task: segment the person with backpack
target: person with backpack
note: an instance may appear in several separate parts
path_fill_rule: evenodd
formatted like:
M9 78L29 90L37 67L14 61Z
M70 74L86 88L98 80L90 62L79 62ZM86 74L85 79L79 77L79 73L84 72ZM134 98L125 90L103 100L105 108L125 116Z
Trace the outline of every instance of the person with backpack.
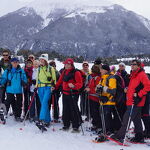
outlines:
M49 127L51 119L49 107L49 102L51 98L51 94L56 83L56 78L55 69L53 67L49 66L48 61L48 55L42 54L39 58L40 62L40 66L38 70L38 74L36 82L37 83L36 87L38 88L38 93L40 101L41 107L39 118L39 122L36 124L39 128L39 126ZM36 90L37 89L33 90L36 91Z
M88 110L88 106L89 108L87 99L88 95L86 91L85 93L85 90L84 90L87 84L88 84L90 72L89 67L89 65L87 61L84 61L82 65L82 70L81 70L83 82L83 86L81 90L80 91L80 106L81 114L82 116L86 116L88 118L85 118L85 120L89 120L88 115L89 117L88 112L89 114Z
M16 58L12 58L11 60L11 64L10 68L6 69L4 73L0 82L0 85L2 85L6 84L6 90L7 98L5 102L6 108L8 113L10 106L11 103L12 105L12 107L15 119L17 120L15 121L22 121L21 117L22 109L22 103L23 97L22 99L23 90L23 86L27 84L27 78L25 73L23 69L22 70L19 64L19 60Z
M30 116L30 122L37 120L38 117L39 119L40 109L40 102L38 94L36 91L34 92L36 84L36 80L38 76L38 69L40 64L38 60L34 60L33 63L32 76L31 81L30 92L31 98L29 99L33 100L31 99L34 98L34 101L33 101L29 112ZM29 102L31 103L31 101Z
M96 93L100 94L99 95L99 99L100 105L102 105L104 111L100 113L105 113L103 114L104 116L104 120L103 120L105 123L106 128L105 131L106 129L106 134L109 135L112 133L113 133L114 129L113 124L113 119L112 117L113 109L116 104L114 97L116 93L116 80L114 76L110 74L110 69L109 65L105 64L103 64L100 69L101 77L101 79L99 83L96 88Z
M126 137L126 131L127 133L130 126L131 121L133 121L135 129L134 127L135 136L129 140L132 142L134 142L143 143L144 141L143 128L141 120L141 115L142 107L144 106L146 97L145 96L148 92L150 88L150 82L144 70L141 66L141 62L138 60L133 60L131 65L131 69L130 80L129 85L127 91L127 102L126 100L127 109L124 115L122 125L118 132L111 136L112 139L119 140L119 141L124 143L124 141Z
M74 64L74 63L73 59L69 58L62 63L65 65L65 68L60 77L56 85L56 90L58 89L61 84L62 86L62 90L63 96L62 101L63 99L63 116L62 118L64 126L64 127L61 129L65 131L70 129L69 128L72 122L73 131L72 129L73 134L75 132L79 132L79 126L80 126L82 122L81 117L78 106L79 91L82 87L83 85L82 78L81 74L79 70L75 69Z
M1 71L5 71L6 69L10 67L11 64L10 59L11 59L10 55L10 51L6 49L5 48L2 52L2 56L4 57L0 60L0 69ZM3 104L5 101L6 87L6 85L4 85L0 88L1 92L1 100Z
M99 110L99 96L97 95L95 90L97 85L99 84L101 78L100 69L98 65L93 65L91 69L92 73L90 75L90 79L88 83L86 89L85 87L85 91L89 93L89 97L87 99L88 103L89 101L89 105L90 109L89 110L91 115L92 121L92 125L93 125L90 130L93 131L97 132L98 133L101 129L102 127L101 122L101 118Z
M52 105L53 111L53 122L57 123L61 122L59 120L59 99L61 95L60 92L62 90L58 89L60 90L55 90L52 92L50 107L50 109ZM55 69L56 77L56 81L58 81L60 76L60 72L56 69L56 65L55 61L52 61L48 64L51 66Z
M31 95L30 88L32 84L32 80L33 68L33 61L29 59L28 59L25 64L25 66L24 70L26 74L27 78L27 82L28 81L26 86L24 88L24 115L25 117L28 110L28 107L30 103L30 97ZM26 119L30 119L30 112L29 114Z

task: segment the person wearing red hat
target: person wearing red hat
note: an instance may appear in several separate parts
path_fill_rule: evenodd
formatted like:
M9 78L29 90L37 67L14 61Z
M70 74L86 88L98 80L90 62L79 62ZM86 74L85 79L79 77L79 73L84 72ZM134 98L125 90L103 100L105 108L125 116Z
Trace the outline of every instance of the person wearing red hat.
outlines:
M81 72L74 68L74 63L73 59L69 58L62 63L65 65L65 68L60 77L57 83L56 84L56 91L62 84L63 102L63 118L62 116L64 127L61 129L65 131L68 130L69 130L70 125L72 122L73 131L71 132L79 132L79 127L81 123L81 117L79 111L78 105L79 91L83 84L82 81Z

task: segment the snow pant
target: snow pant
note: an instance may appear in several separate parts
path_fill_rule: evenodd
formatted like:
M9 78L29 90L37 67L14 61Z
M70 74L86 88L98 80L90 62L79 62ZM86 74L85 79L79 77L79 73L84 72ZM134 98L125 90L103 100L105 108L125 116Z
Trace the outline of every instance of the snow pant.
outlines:
M88 118L88 111L89 105L87 93L83 91L80 95L80 107L81 115L83 116L87 116Z
M17 117L21 117L22 109L22 94L16 94L7 93L7 98L5 102L6 107L7 111L8 114L8 112L11 104L13 110L14 116ZM16 95L16 99L15 96L15 94Z
M141 113L142 107L134 106L133 109L131 116L131 121L133 121L135 129L134 128L135 134L137 134L143 135L143 129L141 119ZM127 106L127 109L124 115L122 125L118 132L116 133L116 137L120 139L124 139L125 137L127 127L129 119L132 106Z
M145 128L146 135L147 134L149 134L150 136L150 93L148 93L146 97L146 101L144 107L142 109L142 118Z
M39 118L40 110L40 102L38 94L36 93L34 97L34 101L32 103L30 110L30 117L33 118ZM34 94L32 91L31 96L31 101L32 99Z
M26 113L27 113L30 102L30 99L31 93L29 89L30 88L24 88L24 115L26 115ZM30 112L29 115L27 116L29 119L30 116Z
M51 87L45 86L47 87L39 87L38 90L38 94L40 99L41 107L39 119L46 122L47 123L49 123L51 120L50 112L49 107L49 102L51 98Z
M92 121L93 126L95 126L97 128L102 128L101 120L100 111L100 106L99 102L94 101L92 100L88 101L90 102L90 110Z
M79 128L79 127L81 123L81 117L78 106L78 101L79 95L77 94L69 95L63 94L63 114L62 118L64 126L66 127L70 127L71 122L72 123L72 127L75 128Z
M0 101L3 103L5 103L5 99L6 87L0 87Z
M55 105L53 106L55 107L51 109L55 109L54 110L53 115L53 119L58 120L59 118L59 101L60 93L56 92L52 93L50 104L50 110L51 108L51 105Z
M104 115L105 122L106 128L106 132L113 132L113 119L112 115L114 106L112 105L103 105Z
M121 127L122 125L123 117L126 111L126 105L122 104L116 104L118 105L114 106L113 110L114 120L114 124L113 122L114 127L114 131L118 131Z

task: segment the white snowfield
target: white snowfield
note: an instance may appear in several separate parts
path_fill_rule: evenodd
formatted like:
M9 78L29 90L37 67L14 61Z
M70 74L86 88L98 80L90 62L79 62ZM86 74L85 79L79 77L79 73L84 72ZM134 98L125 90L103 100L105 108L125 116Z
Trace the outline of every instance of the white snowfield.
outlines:
M86 135L82 135L82 132L78 133L71 133L71 130L67 132L62 131L58 130L63 126L62 123L54 124L54 127L55 131L51 130L53 129L53 125L49 128L47 132L41 133L41 131L36 127L34 123L30 123L26 120L26 124L24 127L23 123L19 123L14 121L13 117L9 116L8 115L7 124L5 125L1 125L0 123L0 150L122 150L120 149L127 150L150 150L150 147L144 144L135 145L131 144L131 145L132 146L128 147L119 146L112 142L108 142L99 144L92 143L92 140L97 136L93 135L90 135L90 133L86 131L85 132L85 128L87 125L85 122L83 125L83 130L84 128L85 134ZM57 64L58 70L63 67L62 63L57 62ZM81 68L82 64L75 64L76 67ZM146 70L150 72L150 68L146 68ZM61 98L60 101L60 107L62 106L61 102ZM130 67L128 67L127 66L128 72ZM92 64L89 65L92 66Z

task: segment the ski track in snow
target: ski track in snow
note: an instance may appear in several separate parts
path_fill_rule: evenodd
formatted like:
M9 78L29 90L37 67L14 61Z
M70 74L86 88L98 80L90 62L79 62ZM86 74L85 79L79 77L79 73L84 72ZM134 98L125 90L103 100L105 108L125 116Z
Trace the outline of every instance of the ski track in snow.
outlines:
M140 144L142 145L136 145L132 144L131 147L127 147L119 146L114 143L111 142L98 144L92 143L92 140L97 136L93 135L91 136L89 132L85 131L86 124L84 123L83 127L85 132L85 134L83 137L82 132L75 134L77 133L71 133L71 129L67 132L62 131L58 130L63 126L61 123L57 124L55 123L54 125L55 131L51 130L53 129L53 124L49 129L48 127L48 131L43 133L36 127L34 123L29 123L31 122L27 121L25 126L21 123L15 122L12 116L10 116L9 115L5 126L0 124L0 150L105 150L122 150L120 149L127 150L149 150L150 148L150 147ZM57 65L58 70L62 68L63 64L57 61L56 63ZM82 65L76 63L75 66L80 69ZM61 109L62 104L61 103L62 100L61 97L59 101ZM127 69L128 73L130 71L130 67L128 65ZM147 72L150 72L150 70L148 66L146 69ZM92 64L90 64L91 68ZM22 128L22 130L19 129Z

